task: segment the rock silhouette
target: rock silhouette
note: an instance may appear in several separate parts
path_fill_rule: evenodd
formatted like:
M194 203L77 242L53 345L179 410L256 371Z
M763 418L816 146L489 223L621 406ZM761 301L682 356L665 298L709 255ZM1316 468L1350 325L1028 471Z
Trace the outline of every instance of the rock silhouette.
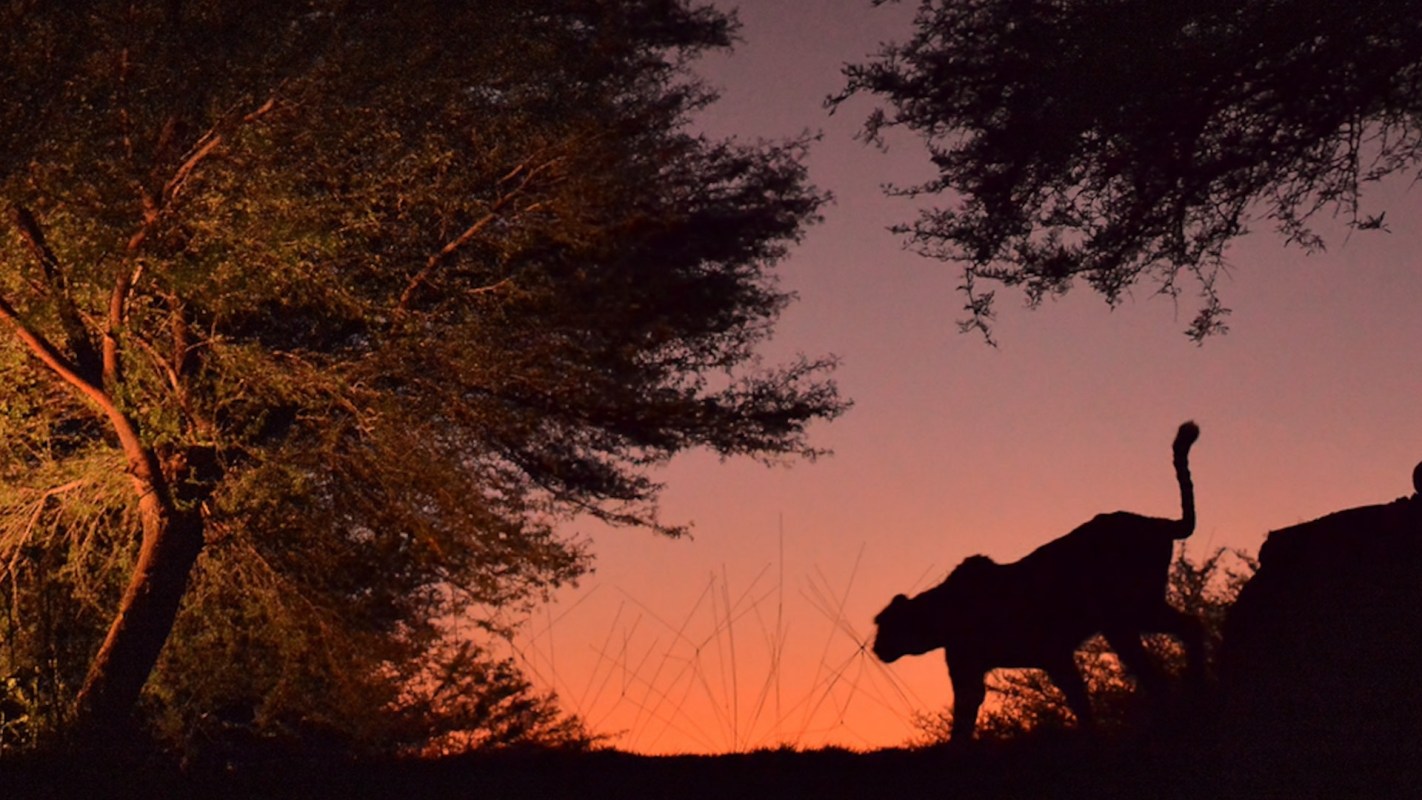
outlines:
M1393 763L1399 754L1416 753L1422 738L1422 582L1422 467L1420 463L1412 476L1416 494L1389 503L1348 509L1270 533L1259 553L1259 569L1240 594L1226 622L1219 662L1222 720L1240 747L1297 759L1323 754Z

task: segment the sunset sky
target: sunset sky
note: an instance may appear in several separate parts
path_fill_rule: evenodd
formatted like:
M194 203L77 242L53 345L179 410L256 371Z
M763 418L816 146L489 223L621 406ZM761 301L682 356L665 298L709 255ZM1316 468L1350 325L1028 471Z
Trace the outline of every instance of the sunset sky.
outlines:
M907 252L886 227L912 217L914 204L882 195L884 182L912 183L931 175L920 145L897 137L885 153L853 138L875 100L861 97L829 117L821 101L841 86L840 66L908 33L913 3L873 8L867 0L749 0L738 4L743 40L733 53L705 58L696 69L724 94L699 122L709 134L777 138L815 129L824 133L809 161L813 181L837 199L779 270L785 287L798 294L764 355L770 364L801 352L841 356L840 387L857 404L844 418L815 430L815 443L834 449L833 457L778 469L701 454L680 458L664 471L666 519L694 522L694 539L665 540L645 531L574 526L596 553L596 572L540 610L517 643L535 680L622 748L643 752L714 752L776 745L872 747L900 745L913 734L912 712L939 710L951 697L940 653L882 666L859 647L872 636L872 618L894 593L922 591L974 552L1009 562L1102 511L1121 509L1172 517L1180 510L1168 446L1179 422L1194 418L1203 432L1191 456L1200 520L1189 551L1202 555L1222 546L1255 552L1268 531L1347 507L1390 500L1408 493L1411 470L1422 456L1422 209L1422 192L1404 179L1378 186L1365 197L1365 213L1385 212L1390 233L1326 228L1329 251L1315 256L1284 245L1265 220L1228 252L1232 270L1222 289L1231 332L1195 346L1182 332L1196 311L1188 295L1177 305L1142 286L1115 311L1084 288L1032 312L1012 292L999 292L998 349L956 330L961 308L957 269Z

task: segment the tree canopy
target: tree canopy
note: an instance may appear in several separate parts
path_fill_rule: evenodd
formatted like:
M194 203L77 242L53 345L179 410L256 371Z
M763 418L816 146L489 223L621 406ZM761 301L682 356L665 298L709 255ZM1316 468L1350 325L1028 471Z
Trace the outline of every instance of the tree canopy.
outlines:
M925 254L962 265L969 317L963 327L989 333L993 294L981 281L1022 288L1030 305L1067 291L1079 277L1113 305L1140 282L1174 297L1192 283L1200 301L1188 334L1197 340L1226 328L1217 282L1227 244L1262 219L1294 244L1323 247L1310 222L1321 211L1339 212L1354 229L1380 228L1384 217L1360 204L1364 184L1417 166L1422 139L1422 4L1373 0L1345 4L1315 0L1208 0L1181 4L1148 0L920 0L910 40L885 46L870 62L846 67L847 87L831 104L865 91L887 101L866 123L869 137L900 126L924 138L939 175L921 185L895 190L910 195L943 196L945 203L897 229Z
M451 625L497 630L505 612L582 573L589 555L557 526L577 514L680 532L657 515L653 468L690 447L769 459L815 455L806 426L843 411L823 356L767 367L755 355L789 298L769 268L815 219L824 197L806 182L802 141L751 144L707 139L688 130L689 116L714 99L687 66L701 50L729 46L735 18L680 0L527 0L488 2L111 2L6 4L0 15L0 189L7 217L0 259L0 671L11 701L39 698L65 724L103 729L140 706L154 724L180 739L224 726L424 745L463 724L515 734L555 724L529 707L524 685Z

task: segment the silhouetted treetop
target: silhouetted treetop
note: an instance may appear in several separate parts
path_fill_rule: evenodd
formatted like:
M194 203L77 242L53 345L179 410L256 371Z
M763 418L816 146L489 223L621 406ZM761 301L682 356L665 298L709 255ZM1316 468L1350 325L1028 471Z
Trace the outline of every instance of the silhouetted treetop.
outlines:
M1422 3L1369 0L1350 4L1313 0L1209 0L1181 3L1152 0L921 0L910 40L884 46L870 62L846 67L847 87L830 105L865 91L888 101L866 121L870 138L896 126L916 132L926 141L939 176L920 185L893 190L907 195L942 195L946 203L897 228L923 253L963 265L968 318L963 327L989 333L993 296L978 281L1022 288L1030 305L1067 291L1079 277L1113 304L1140 281L1174 297L1190 282L1199 294L1199 309L1187 333L1197 340L1226 328L1216 283L1226 245L1257 219L1267 220L1289 241L1314 250L1324 245L1309 223L1320 210L1339 212L1354 228L1381 228L1382 216L1365 213L1359 202L1362 185L1415 165L1422 147Z

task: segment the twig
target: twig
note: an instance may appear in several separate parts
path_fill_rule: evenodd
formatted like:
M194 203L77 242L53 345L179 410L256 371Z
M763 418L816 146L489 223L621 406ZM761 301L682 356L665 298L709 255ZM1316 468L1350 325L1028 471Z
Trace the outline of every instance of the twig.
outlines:
M0 578L13 576L23 553L23 547L32 539L33 532L38 525L46 505L50 498L77 488L85 483L85 479L76 479L44 491L34 502L34 506L22 528L18 532L0 533L0 552L11 551L5 567L5 575Z
M460 249L491 224L499 219L506 208L523 193L535 178L558 163L560 159L554 158L529 168L527 160L516 166L497 182L501 186L520 176L517 185L500 196L489 208L488 212L443 246L440 250L428 257L425 266L410 279L402 293L396 307L396 316L402 315L407 312L416 290L429 281L435 271L454 253ZM498 282L474 291L482 293L495 290L507 284L510 280L506 278ZM544 204L539 201L522 208L522 214L542 209Z

